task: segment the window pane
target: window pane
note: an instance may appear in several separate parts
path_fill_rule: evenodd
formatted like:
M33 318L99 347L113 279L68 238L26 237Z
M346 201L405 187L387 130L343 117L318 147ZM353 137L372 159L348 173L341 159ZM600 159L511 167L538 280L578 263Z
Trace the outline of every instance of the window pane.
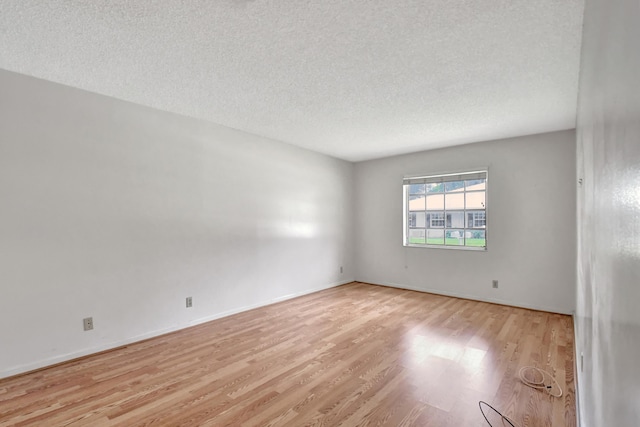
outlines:
M423 229L409 229L409 243L412 244L424 244L426 243L425 236L425 230Z
M411 184L413 185L409 185L409 194L424 194L425 192L425 185L423 184Z
M456 190L460 192L464 191L464 181L453 181L449 182L445 182L445 191L448 192L454 191Z
M445 235L445 245L452 245L459 246L464 245L465 240L464 237L464 230L446 230Z
M420 212L412 212L410 213L408 218L409 220L409 224L408 224L410 228L425 228L426 219L426 215L424 211Z
M426 189L427 193L439 193L443 192L444 188L444 187L443 183L429 183L431 184L426 184Z
M426 209L429 210L443 210L444 208L444 194L428 194L427 197Z
M427 230L427 244L438 244L443 245L444 243L444 230L436 230L431 229Z
M475 180L469 180L465 181L467 191L484 190L486 189L486 180L484 179L479 179Z
M465 228L486 228L486 215L485 211L467 211L466 216L467 223Z
M425 209L425 196L423 195L410 195L409 198L409 210L412 211L420 211L418 210L424 211Z
M466 230L465 233L466 240L465 241L465 246L483 247L487 246L486 245L486 232L483 230Z
M461 210L465 208L464 203L464 193L448 193L445 197L445 210L454 210L458 209Z
M485 191L481 191L477 192L466 192L466 209L485 209Z
M464 215L464 211L455 211L451 212L446 212L446 228L464 228L465 226Z

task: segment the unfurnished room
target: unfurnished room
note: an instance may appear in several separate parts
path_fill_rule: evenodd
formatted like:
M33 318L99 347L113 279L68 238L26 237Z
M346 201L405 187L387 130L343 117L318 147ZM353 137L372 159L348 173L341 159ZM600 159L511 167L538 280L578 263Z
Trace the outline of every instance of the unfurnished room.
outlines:
M0 426L227 426L636 427L640 425L640 5L637 0L388 1L162 0L1 0L0 5Z

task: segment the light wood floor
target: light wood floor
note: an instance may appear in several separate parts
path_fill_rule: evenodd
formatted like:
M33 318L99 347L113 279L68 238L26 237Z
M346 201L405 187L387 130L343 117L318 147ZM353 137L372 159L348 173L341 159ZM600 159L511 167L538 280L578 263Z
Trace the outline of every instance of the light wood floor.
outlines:
M179 426L353 426L376 425L399 426L487 426L478 408L479 399L490 403L523 426L575 426L575 404L573 370L573 333L571 317L566 316L358 283L353 283L200 325L182 331L37 372L0 381L0 426L135 426L144 425ZM535 365L553 373L565 392L560 399L522 385L516 374L522 365Z

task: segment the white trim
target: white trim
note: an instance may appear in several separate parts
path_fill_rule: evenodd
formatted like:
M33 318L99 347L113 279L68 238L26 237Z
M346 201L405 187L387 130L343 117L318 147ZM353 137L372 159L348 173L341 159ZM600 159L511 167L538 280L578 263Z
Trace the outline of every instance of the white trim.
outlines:
M580 416L580 408L579 389L578 385L582 380L583 373L580 368L579 357L578 345L577 324L576 313L574 312L572 313L574 336L574 361L575 401L576 426L581 427Z
M457 250L462 250L479 251L486 252L488 247L484 246L474 246L452 245L448 245L426 244L411 244L409 243L404 245L405 247L420 248L434 249Z
M218 313L197 319L180 326L174 326L153 331L122 340L115 341L105 344L41 360L23 365L19 365L0 372L0 379L29 372L76 359L93 354L113 349L144 340L180 330L242 312L257 308L266 306L305 295L350 283L356 280L351 279L332 283L331 284L308 289L302 291L271 299L258 303L237 308Z
M407 219L407 213L406 215L407 209L408 199L407 192L403 185L402 191L403 195L403 216L402 214L403 220L403 246L406 246L409 242L409 236L408 238L409 230L409 225ZM426 214L425 216L425 223L426 221Z
M389 282L368 280L359 278L354 281L368 284L386 286L395 288L415 291L459 298L508 306L528 309L547 312L568 315L572 315L571 311L564 310L557 307L550 307L527 304L493 298L485 298L474 295L455 292L451 292L428 288L422 288L414 286Z
M433 173L426 175L423 174L419 175L405 175L403 178L404 185L408 185L416 183L411 181L418 180L423 180L427 183L432 182L447 182L471 179L486 179L488 168L479 168L477 169L468 170L457 172ZM473 177L465 177L465 175L470 175ZM437 178L443 178L438 180L433 180ZM474 176L478 176L478 178L474 178ZM479 177L483 175L485 177Z

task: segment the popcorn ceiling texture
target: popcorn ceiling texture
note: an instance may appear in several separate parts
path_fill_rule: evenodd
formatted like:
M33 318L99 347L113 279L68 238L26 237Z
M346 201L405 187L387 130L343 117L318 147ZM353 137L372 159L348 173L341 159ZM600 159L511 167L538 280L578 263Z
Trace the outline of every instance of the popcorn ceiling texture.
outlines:
M413 0L375 1L315 0L296 2L257 0L182 1L156 0L77 1L3 0L0 6L0 67L5 69L236 128L353 161L470 142L574 128L575 124L583 0L495 0L491 1Z

